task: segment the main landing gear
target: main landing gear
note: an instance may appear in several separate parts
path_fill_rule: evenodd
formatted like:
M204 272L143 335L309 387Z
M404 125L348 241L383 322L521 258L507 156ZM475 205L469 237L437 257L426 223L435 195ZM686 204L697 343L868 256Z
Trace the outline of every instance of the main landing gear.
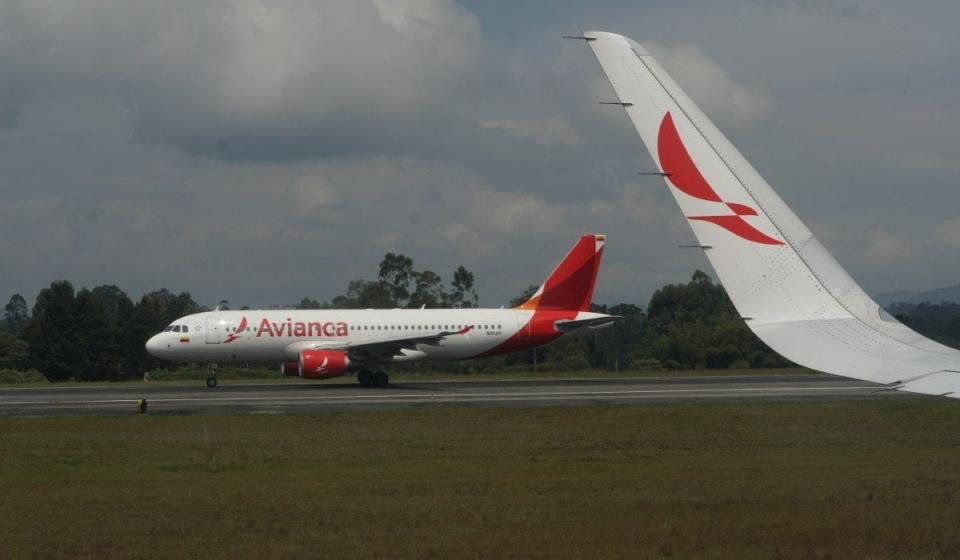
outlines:
M217 387L218 381L216 376L217 372L217 364L210 364L210 374L206 380L206 384L208 388L213 388Z
M368 370L363 370L358 373L357 378L362 387L386 387L389 383L389 375L382 371L372 372Z

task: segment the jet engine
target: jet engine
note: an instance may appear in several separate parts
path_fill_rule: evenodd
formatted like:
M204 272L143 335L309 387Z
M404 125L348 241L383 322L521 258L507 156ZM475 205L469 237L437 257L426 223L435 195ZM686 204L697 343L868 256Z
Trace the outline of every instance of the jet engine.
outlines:
M296 377L300 375L298 362L287 362L280 365L280 370L282 375L290 377Z
M330 350L304 350L299 354L298 371L300 377L310 379L324 379L344 375L349 369L350 361L345 352Z

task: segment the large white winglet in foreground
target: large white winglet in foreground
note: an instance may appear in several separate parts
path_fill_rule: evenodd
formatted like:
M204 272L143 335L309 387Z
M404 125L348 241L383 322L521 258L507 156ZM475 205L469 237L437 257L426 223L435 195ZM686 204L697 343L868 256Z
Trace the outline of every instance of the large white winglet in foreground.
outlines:
M618 34L586 31L583 36L598 59L626 111L735 306L753 332L778 353L795 363L823 372L881 383L893 389L960 398L960 352L925 338L889 316L859 286L755 170L642 46Z
M539 346L571 334L609 327L620 317L588 312L606 238L601 235L583 235L529 301L513 309L273 310L214 311L195 314L180 318L145 343L150 355L170 361L213 363L280 363L284 375L313 379L322 379L355 373L362 385L386 386L390 378L380 369L389 363L423 360L457 360L497 355ZM216 386L216 376L207 379L208 386Z

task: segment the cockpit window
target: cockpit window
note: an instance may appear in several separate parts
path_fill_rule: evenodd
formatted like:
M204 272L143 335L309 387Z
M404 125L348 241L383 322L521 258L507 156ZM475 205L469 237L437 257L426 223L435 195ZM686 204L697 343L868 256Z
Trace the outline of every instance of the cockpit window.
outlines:
M162 331L164 332L168 332L172 331L174 327L173 325L169 325Z

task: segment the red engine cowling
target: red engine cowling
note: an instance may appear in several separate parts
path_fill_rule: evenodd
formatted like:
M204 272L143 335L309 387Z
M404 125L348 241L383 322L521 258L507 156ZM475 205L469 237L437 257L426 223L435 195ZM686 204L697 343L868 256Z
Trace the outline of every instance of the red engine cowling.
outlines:
M282 364L280 367L281 374L285 376L296 377L300 375L298 362L288 362Z
M345 352L326 350L305 350L300 353L298 365L299 376L303 378L314 379L321 379L334 377L344 375L348 370L350 361Z

